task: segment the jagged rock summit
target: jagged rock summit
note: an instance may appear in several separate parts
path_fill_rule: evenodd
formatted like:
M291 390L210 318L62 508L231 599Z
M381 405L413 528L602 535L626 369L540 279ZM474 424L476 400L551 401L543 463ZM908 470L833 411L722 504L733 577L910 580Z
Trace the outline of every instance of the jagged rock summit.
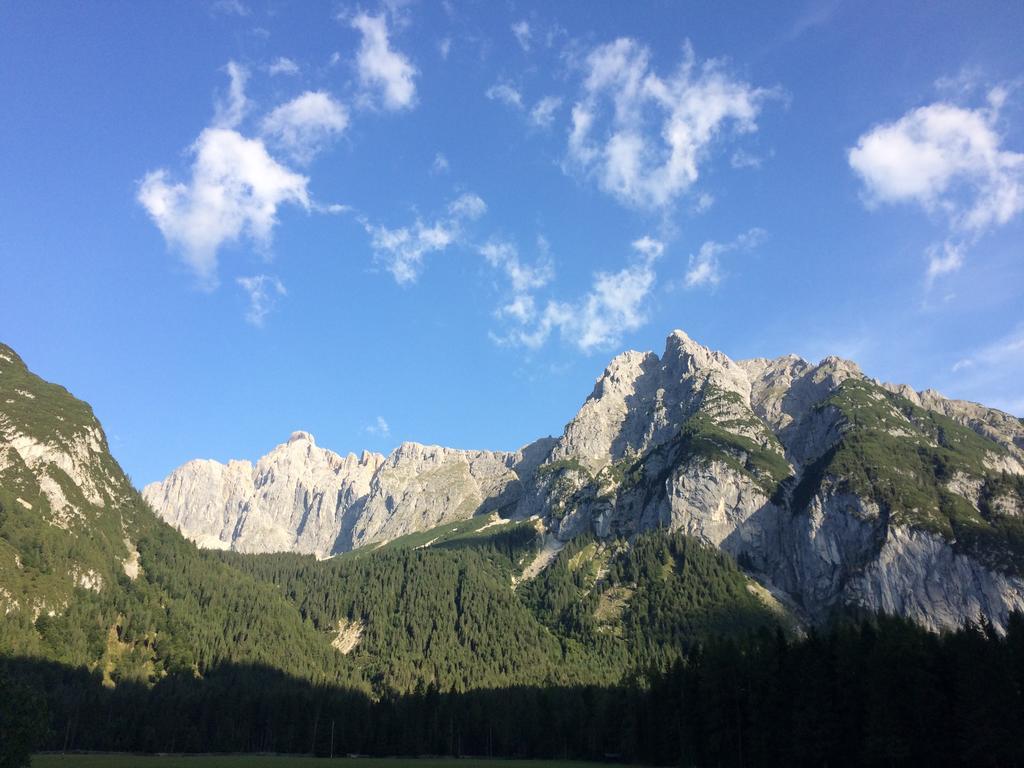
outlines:
M254 463L233 460L225 464L210 460L192 460L173 472L166 480L143 488L143 497L167 520L203 546L249 552L294 551L327 555L333 551L346 512L367 495L372 477L385 459L382 455L368 452L343 456L318 446L310 432L297 431L285 442Z
M406 442L387 457L366 453L345 458L316 446L309 434L298 432L256 463L192 461L143 491L146 498L163 517L199 543L251 552L291 550L326 556L493 511L507 518L539 517L551 552L579 535L625 538L654 527L683 531L731 553L747 571L815 622L846 610L885 611L908 616L930 627L948 627L983 614L1000 628L1011 610L1024 605L1024 423L995 409L872 380L855 363L831 356L815 364L794 356L735 361L676 330L667 337L664 353L626 351L613 359L559 439L544 438L516 452L464 451Z
M373 452L343 456L317 446L311 433L299 431L256 462L193 460L175 470L164 481L145 486L142 497L166 520L202 546L253 553L293 551L325 557L360 546L388 541L404 534L513 505L523 493L519 473L531 476L539 461L536 444L517 452L465 451L405 442L388 457Z

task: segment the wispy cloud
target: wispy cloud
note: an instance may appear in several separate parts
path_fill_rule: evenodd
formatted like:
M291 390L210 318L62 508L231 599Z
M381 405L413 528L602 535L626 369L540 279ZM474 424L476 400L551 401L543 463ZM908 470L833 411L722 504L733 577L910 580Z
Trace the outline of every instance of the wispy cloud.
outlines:
M225 96L218 98L215 104L215 114L213 122L217 127L228 128L235 128L242 122L249 107L249 102L244 90L249 77L248 69L231 60L225 67L230 82L228 92Z
M214 14L225 15L234 15L242 17L246 17L250 15L250 9L239 0L216 0L210 6L210 12Z
M528 107L526 100L521 90L507 82L499 82L486 89L485 96L490 100L499 102L519 112L524 113L528 120L529 124L536 128L546 129L551 127L557 113L562 106L564 100L560 97L551 95L543 97L534 103L532 107Z
M370 434L379 437L386 437L390 436L390 428L388 422L381 416L377 416L375 422L365 428L365 431Z
M268 68L268 72L271 76L284 75L294 76L300 74L300 69L297 63L291 59L286 57L278 57Z
M415 282L421 273L425 257L429 254L443 251L458 240L464 222L478 218L486 212L486 204L477 194L465 193L449 203L447 215L428 224L418 217L412 225L395 228L389 228L363 220L363 225L371 240L371 246L377 260L381 262L399 284L409 284Z
M348 114L344 107L324 91L307 91L294 99L277 107L263 119L261 126L264 136L288 153L297 163L306 164L327 145L344 131L349 122Z
M697 253L690 256L688 269L684 278L685 288L716 287L723 279L720 258L724 254L735 251L748 251L760 245L766 237L765 231L754 227L732 241L725 243L707 241L703 243Z
M522 109L524 105L522 96L519 90L507 83L498 83L488 88L485 92L485 96L489 99L498 101L517 109Z
M515 253L484 254L491 262L507 271L509 263L515 265L519 274L519 291L513 291L513 300L499 308L498 315L512 322L512 327L503 334L491 334L498 344L539 348L556 332L564 339L586 353L619 345L622 335L639 328L647 322L646 308L656 279L654 264L664 251L663 243L650 237L643 237L633 243L635 254L634 263L616 272L599 272L594 275L590 290L576 301L565 302L551 299L541 306L530 291L546 284L550 276L532 267L524 271Z
M471 220L479 218L487 212L487 206L483 199L473 193L464 193L448 204L448 208L449 212L455 220Z
M541 258L534 264L526 264L521 260L517 249L512 243L495 240L487 243L480 248L480 252L490 266L502 271L509 282L512 296L508 303L498 309L498 316L509 314L521 322L527 321L532 313L533 305L532 291L544 286L552 279L554 272L551 262L546 252L542 253Z
M740 169L756 169L761 167L763 160L759 157L741 149L734 151L731 157L730 162L733 168Z
M556 114L563 102L562 97L548 96L539 100L533 107L530 112L530 121L534 126L542 128L548 128L553 124Z
M375 16L361 13L351 20L351 25L362 33L362 39L357 56L357 68L361 83L368 93L376 94L385 108L392 110L408 109L414 106L416 94L415 79L418 72L405 55L391 48L387 23L385 15Z
M511 30L516 40L524 52L529 52L531 45L531 29L529 23L525 20L521 20L511 25Z
M775 92L755 87L729 76L721 63L710 59L699 65L688 43L677 71L665 77L652 70L648 48L627 37L593 49L585 59L583 93L572 109L568 148L569 166L596 180L600 188L630 207L656 209L670 205L697 181L701 164L706 162L714 142L729 132L750 133L757 129L756 119L765 100Z
M247 322L256 327L262 327L266 316L274 307L279 297L285 296L287 292L282 282L276 277L264 274L237 278L236 282L248 296L249 305L246 315Z

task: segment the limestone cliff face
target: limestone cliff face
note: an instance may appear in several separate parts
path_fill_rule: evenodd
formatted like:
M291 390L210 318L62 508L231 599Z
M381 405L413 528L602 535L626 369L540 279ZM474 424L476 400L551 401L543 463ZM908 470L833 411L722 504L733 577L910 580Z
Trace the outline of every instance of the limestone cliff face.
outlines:
M539 515L554 546L583 534L627 538L651 528L681 530L730 552L748 571L778 593L785 593L811 622L848 609L895 612L935 628L952 626L983 613L999 628L1013 608L1024 607L1024 543L1016 532L1024 507L1024 423L994 409L871 380L854 363L831 356L816 364L794 356L734 361L675 330L667 339L663 354L627 352L615 357L597 380L592 393L558 438L540 440L517 452L465 451L406 442L386 458L375 454L344 458L318 447L302 432L253 466L245 462L191 462L144 492L157 511L200 543L249 551L296 550L326 556L494 510L516 519Z
M696 343L683 332L676 330L667 338L665 354L660 358L653 353L625 352L614 359L597 381L593 391L576 416L566 427L552 454L553 461L571 458L596 471L629 455L638 455L672 438L700 405L703 393L709 386L733 393L746 405L750 400L750 382L741 367L719 352L714 352Z
M189 461L166 478L143 489L143 497L166 520L202 546L254 553L293 551L324 557L372 543L378 543L481 513L513 509L522 493L519 471L530 477L547 449L543 440L515 453L464 451L405 442L388 457L376 453L342 456L318 446L308 432L294 432L288 442L278 446L255 463L233 460L225 464L208 460Z
M822 621L841 610L887 611L907 616L933 628L953 627L982 613L1001 628L1011 610L1024 606L1024 546L1001 521L1019 518L1024 508L1020 482L1024 424L999 411L872 381L852 362L831 356L814 365L795 356L734 362L676 332L669 337L664 355L626 353L613 360L537 475L536 490L554 535L564 541L589 530L598 536L626 536L654 527L681 530L731 552L757 579L789 595L810 621ZM986 544L976 542L978 530L988 537Z
M509 513L516 509L523 494L523 478L530 479L538 461L536 453L543 453L548 441L540 441L517 452L466 451L406 442L395 450L382 465L371 482L369 492L351 526L351 539L346 541L350 548L387 541L409 533L426 530L445 523L495 511Z
M343 517L350 508L367 494L372 477L385 458L378 453L342 456L318 446L308 432L294 432L287 443L278 446L254 465L246 461L231 461L225 464L209 460L193 460L174 471L166 480L144 487L142 496L166 520L202 546L249 552L293 551L328 556L334 549Z

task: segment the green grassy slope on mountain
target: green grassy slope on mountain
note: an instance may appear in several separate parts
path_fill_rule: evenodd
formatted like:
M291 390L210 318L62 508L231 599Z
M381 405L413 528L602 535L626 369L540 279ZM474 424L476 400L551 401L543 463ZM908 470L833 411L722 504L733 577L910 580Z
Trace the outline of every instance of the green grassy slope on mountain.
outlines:
M270 587L204 553L163 522L146 506L109 452L104 435L90 408L63 389L32 374L9 347L0 346L0 605L0 653L29 655L91 669L109 685L124 681L151 683L172 672L202 673L214 665L233 662L265 663L312 681L351 682L350 665L330 647L329 639L302 620L298 610Z
M793 495L794 509L802 509L824 483L833 483L838 490L851 492L878 503L889 515L892 523L911 526L936 533L993 567L1016 572L1024 571L1024 526L1019 518L998 515L952 489L959 481L978 482L981 498L1002 492L1024 498L1010 477L992 468L1006 453L1001 447L940 414L920 408L904 398L870 382L850 378L818 406L819 411L831 410L839 420L841 440L807 469Z

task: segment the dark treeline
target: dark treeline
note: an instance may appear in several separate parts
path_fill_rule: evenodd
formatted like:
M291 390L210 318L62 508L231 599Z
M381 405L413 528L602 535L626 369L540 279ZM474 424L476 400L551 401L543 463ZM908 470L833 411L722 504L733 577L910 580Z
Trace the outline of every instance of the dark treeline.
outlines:
M709 640L698 645L666 670L632 675L618 685L553 687L521 686L446 693L433 686L373 701L366 693L313 684L266 667L227 665L212 669L202 678L187 674L169 676L152 686L129 684L104 688L99 675L49 662L8 658L1 664L10 684L43 694L49 717L42 748L156 751L269 751L326 754L416 755L429 754L604 759L660 765L731 766L822 765L1012 765L1024 763L1024 618L1016 615L1003 638L985 624L938 636L903 620L888 618L843 625L793 641L780 632L761 630L742 640ZM12 706L6 696L0 708Z

